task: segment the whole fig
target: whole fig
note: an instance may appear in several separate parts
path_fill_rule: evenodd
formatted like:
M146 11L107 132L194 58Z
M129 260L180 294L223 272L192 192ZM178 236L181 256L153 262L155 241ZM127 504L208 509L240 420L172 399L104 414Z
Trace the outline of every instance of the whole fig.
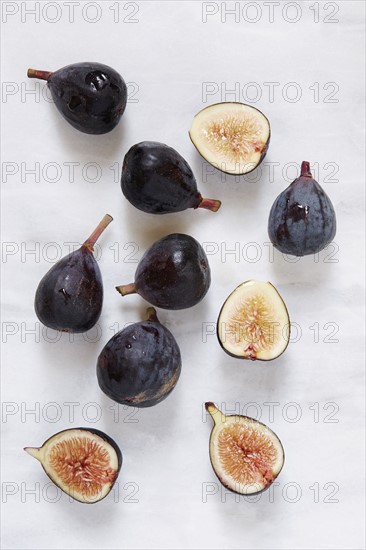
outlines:
M316 253L322 250L333 240L336 233L336 217L333 205L330 199L317 181L312 178L309 162L303 161L301 167L301 176L294 180L289 187L282 192L276 199L270 211L268 226L269 237L274 246L283 253L296 256L302 256Z

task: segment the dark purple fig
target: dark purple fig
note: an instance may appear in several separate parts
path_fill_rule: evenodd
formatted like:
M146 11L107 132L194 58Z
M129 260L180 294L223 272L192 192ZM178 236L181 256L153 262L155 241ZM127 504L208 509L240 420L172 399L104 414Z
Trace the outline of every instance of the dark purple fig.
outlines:
M118 403L138 407L147 407L155 405L167 397L175 387L181 372L181 357L179 348L171 332L159 322L154 308L147 308L148 320L130 325L113 336L106 345L99 356L97 366L97 375L99 386L106 395Z
M269 237L275 247L283 253L296 256L302 256L317 253L326 247L333 239L336 233L336 216L332 202L320 185L312 178L309 162L303 161L301 167L301 176L292 182L290 186L277 197L270 211L268 226Z
M135 282L130 284L116 287L122 296L129 294L137 293L156 307L175 310L189 308L200 302L206 294L210 286L211 280L210 269L207 257L201 245L190 235L174 233L160 239L153 244L145 253L138 265L135 275Z
M35 302L35 310L38 318L44 325L55 330L78 333L85 332L92 328L100 317L103 301L103 288L101 272L93 254L93 248L98 238L112 220L112 216L106 215L91 235L79 249L69 254L56 263L45 275L41 280L36 291Z
M191 208L205 208L215 212L221 207L220 201L211 199L204 199L198 191L196 180L190 167L183 157L174 149L162 143L145 141L132 146L124 158L121 180L122 192L132 205L141 210L148 213L159 214L178 212Z
M49 478L63 491L79 502L90 504L100 501L108 495L116 481L122 465L122 454L118 446L113 439L103 432L95 429L78 427L64 430L57 433L45 441L41 447L27 447L23 449L39 461Z
M92 62L85 62L69 65L53 72L28 69L28 78L36 78L46 80L56 106L64 118L76 129L87 134L103 134L111 131L118 123L125 109L127 101L127 87L122 77L112 68L103 64Z

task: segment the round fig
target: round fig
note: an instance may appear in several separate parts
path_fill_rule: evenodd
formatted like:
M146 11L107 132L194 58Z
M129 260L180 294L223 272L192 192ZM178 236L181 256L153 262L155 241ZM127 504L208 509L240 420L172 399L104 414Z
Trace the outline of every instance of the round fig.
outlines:
M312 178L309 162L303 161L301 167L301 175L291 183L289 187L277 197L271 209L268 224L268 231L271 242L281 253L297 256L302 256L316 253L322 250L333 240L336 233L336 216L331 200L316 180Z
M181 372L181 356L179 348L171 332L159 322L154 308L147 308L148 320L132 324L113 336L100 353L97 364L97 375L99 386L106 395L118 403L138 407L149 407L157 404L167 397L175 387Z
M54 72L29 69L27 77L46 80L56 107L65 119L76 129L86 134L104 134L111 131L118 123L125 109L127 102L127 87L122 77L112 68L103 64L92 62L83 62L66 66Z
M145 141L132 146L124 158L121 180L122 192L132 205L141 210L148 213L159 214L178 212L191 208L204 208L215 212L221 207L221 202L213 199L204 199L198 190L196 180L190 167L186 161L176 150L162 143Z
M116 442L106 434L98 430L78 427L78 428L67 429L57 433L45 441L41 447L25 447L24 450L39 461L49 478L63 491L77 501L90 504L100 501L108 495L116 481L122 464L122 454Z
M130 294L137 293L153 305L165 309L177 310L191 307L199 303L205 296L210 286L211 276L207 257L201 245L190 235L174 233L162 238L157 241L146 251L138 265L135 275L135 282L129 284L116 287L117 291L123 296Z
M225 416L212 402L208 402L204 405L214 421L214 426L211 433L209 448L210 458L213 469L220 482L229 490L242 495L255 495L269 488L282 470L284 463L284 452L281 442L275 433L264 424L254 419L245 416L237 415Z

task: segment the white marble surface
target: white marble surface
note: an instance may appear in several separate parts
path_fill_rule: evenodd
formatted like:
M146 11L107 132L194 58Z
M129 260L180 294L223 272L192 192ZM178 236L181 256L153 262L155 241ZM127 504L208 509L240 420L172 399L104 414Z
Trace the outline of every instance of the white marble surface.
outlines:
M269 21L269 7L259 2L242 2L239 22L219 11L202 23L202 10L218 11L222 3L166 2L120 3L120 23L113 22L118 3L100 2L81 13L87 2L76 3L74 21L69 23L66 2L50 3L38 22L27 12L35 2L3 2L3 13L18 10L3 23L2 77L6 83L2 125L3 140L2 229L3 248L2 483L2 547L9 549L222 549L357 549L363 547L363 324L363 204L365 183L363 171L363 84L362 49L364 2L300 2L275 6L273 23ZM146 304L137 296L120 299L113 286L131 281L136 264L126 258L138 259L150 242L173 231L189 232L209 249L213 283L207 298L194 309L176 312L160 311L160 318L171 329L180 345L184 364L181 378L175 392L157 407L135 413L121 407L119 417L96 385L95 366L97 355L118 326L141 319ZM115 220L100 240L105 303L97 335L68 337L41 331L32 306L36 286L56 255L68 253L68 242L81 242L107 211ZM286 464L273 493L264 493L257 503L223 493L209 464L208 443L211 425L201 410L206 399L260 418L278 433L286 450ZM125 458L119 481L119 491L95 506L84 506L56 493L40 466L21 450L23 446L40 444L54 432L79 424L105 430L119 442ZM24 95L25 89L41 91L44 85L25 79L28 66L50 70L81 60L103 61L120 71L135 92L119 127L107 136L86 136L72 129L43 97ZM272 123L272 143L262 171L246 178L221 180L218 173L201 176L205 165L191 144L187 132L194 114L208 103L245 98L246 91L253 98L262 91L262 98L253 104L264 111ZM202 325L211 331L223 301L235 286L250 278L272 281L285 299L298 336L282 357L268 364L246 363L226 356L213 335L202 338ZM124 200L119 187L119 166L129 146L140 140L160 140L178 149L193 166L202 194L223 200L219 214L196 210L159 218L138 212ZM299 163L305 159L318 166L318 179L333 200L339 221L334 247L320 254L319 262L310 256L292 264L268 246L266 223L272 201L297 173L288 163ZM222 96L216 90L234 88L236 81L244 97ZM211 83L212 96L202 98L203 83ZM40 178L24 173L39 162ZM75 163L75 180L70 182L68 163ZM92 182L96 172L89 163L97 163L101 180ZM314 6L318 4L320 21L314 24ZM239 246L239 258L224 252ZM275 83L273 102L269 96L269 82ZM299 89L303 95L296 103L290 100ZM269 177L270 162L275 164L273 182ZM276 403L272 419L267 403ZM325 16L340 22L324 23ZM35 416L25 411L37 407ZM121 21L128 16L139 22ZM34 247L37 255L26 254Z

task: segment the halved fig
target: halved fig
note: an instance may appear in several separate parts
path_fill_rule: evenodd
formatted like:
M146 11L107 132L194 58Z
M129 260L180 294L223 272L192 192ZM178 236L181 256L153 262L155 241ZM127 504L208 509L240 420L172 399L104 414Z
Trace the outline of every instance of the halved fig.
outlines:
M289 342L290 334L290 321L287 309L281 297L276 289L271 283L252 280L249 280L238 286L229 296L224 303L220 312L217 324L217 334L220 344L226 353L234 357L246 359L267 361L275 359L285 351Z
M278 476L284 466L284 450L280 440L274 432L261 422L245 416L237 415L225 416L212 402L208 402L204 405L214 421L214 426L211 433L209 446L210 458L213 469L220 482L227 488L236 493L244 495L254 495L266 490Z
M271 130L269 121L263 113L254 107L238 102L223 102L206 107L195 115L189 134L193 143L204 159L220 171L230 174L242 175L251 172L261 163L265 156L269 146Z
M115 483L122 465L122 454L114 440L104 433L98 430L79 427L65 430L57 433L44 442L41 447L25 447L24 450L39 461L49 478L63 491L77 501L84 503L95 503L106 497Z

